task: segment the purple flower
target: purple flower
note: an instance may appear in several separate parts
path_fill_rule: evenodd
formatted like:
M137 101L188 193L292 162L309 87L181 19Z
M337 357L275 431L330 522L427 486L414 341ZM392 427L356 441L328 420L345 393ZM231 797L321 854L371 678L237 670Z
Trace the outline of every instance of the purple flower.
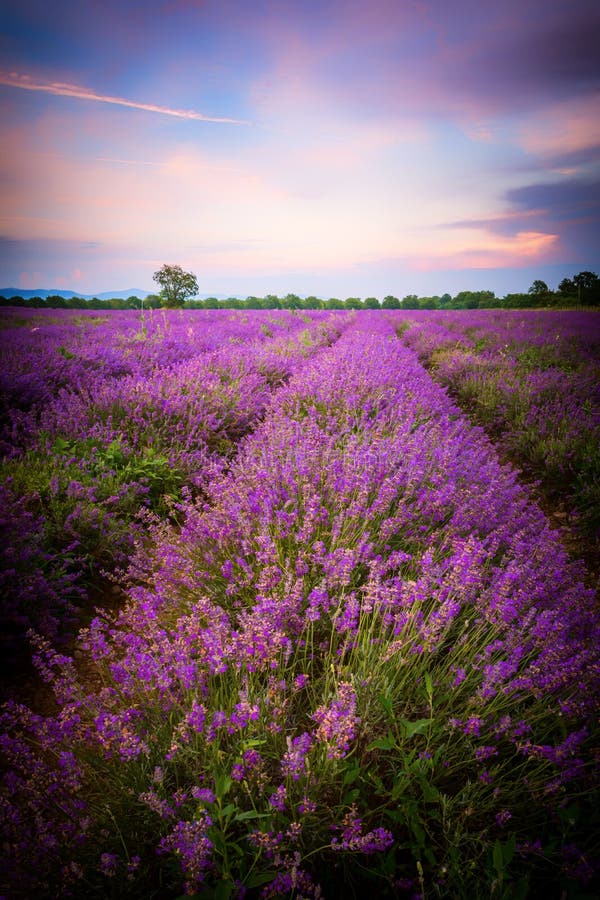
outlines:
M173 852L180 860L182 869L186 878L185 885L186 893L194 893L202 884L208 870L212 868L212 856L213 844L208 838L206 833L212 822L205 810L201 810L197 818L192 821L179 821L168 835L161 840L158 849L159 853Z
M491 746L483 746L475 749L475 756L478 761L481 761L495 756L499 753L497 747Z
M185 719L194 732L201 733L204 727L206 715L206 708L195 700L192 703L192 707Z
M285 812L285 805L287 798L287 793L285 785L280 785L274 793L270 795L269 801L270 805L276 810L280 812Z
M101 873L107 877L113 877L116 875L120 862L119 857L115 854L106 852L101 854L100 861L100 866L99 866Z
M205 803L210 804L214 803L216 799L214 792L211 789L207 788L194 787L191 792L193 797Z
M288 749L282 759L281 767L283 775L291 775L294 780L298 780L306 770L306 757L313 743L313 739L309 733L305 732L294 739L287 738Z
M388 849L394 842L393 834L383 828L377 828L366 833L362 831L362 821L357 814L356 807L353 805L342 821L342 826L338 828L341 832L341 838L333 837L331 843L331 848L338 851L344 850L361 852L368 855Z
M298 805L298 810L301 815L309 814L315 811L317 807L316 803L305 795Z
M348 682L341 682L338 686L338 696L327 706L320 706L312 717L318 724L316 739L328 744L328 757L333 758L342 758L348 750L355 735L356 728L360 720L356 713L356 695L352 684Z
M310 680L308 675L301 673L295 677L294 682L294 686L295 690L302 690Z

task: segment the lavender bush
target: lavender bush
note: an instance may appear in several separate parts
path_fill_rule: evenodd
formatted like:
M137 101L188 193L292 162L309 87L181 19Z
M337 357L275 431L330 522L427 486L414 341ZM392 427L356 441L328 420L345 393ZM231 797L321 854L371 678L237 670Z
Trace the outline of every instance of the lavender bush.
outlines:
M65 572L80 579L76 591L61 591L63 603L44 587L34 594L35 573L6 565L11 587L0 610L4 631L13 634L18 652L26 623L47 634L70 633L72 602L86 598L84 588L97 582L101 574L126 564L135 536L144 533L136 514L143 508L168 516L186 489L198 493L235 452L238 440L261 419L273 387L287 379L297 364L336 338L348 319L320 313L305 316L261 314L255 318L219 311L189 319L176 312L142 316L136 312L107 316L36 312L34 316L15 319L9 315L0 334L3 367L4 459L0 461L2 481L30 518L9 515L11 545L37 543L51 581L59 583ZM19 535L20 521L27 532Z
M555 503L567 494L584 534L597 544L600 533L600 318L595 312L527 311L474 311L435 313L429 318L416 318L409 327L405 317L398 318L405 342L417 351L434 376L445 385L474 418L494 435L509 454L541 481Z
M237 442L237 453L207 481L202 495L181 499L179 524L149 513L124 583L128 603L114 615L101 614L80 633L72 656L58 655L44 639L35 639L37 666L56 698L56 714L40 716L14 701L4 708L2 746L7 759L2 809L5 836L2 889L12 896L198 897L526 897L594 894L598 874L597 783L598 612L581 564L570 560L544 516L481 430L473 427L397 337L392 323L376 313L360 315L335 343L300 357L289 380L273 386L259 423Z

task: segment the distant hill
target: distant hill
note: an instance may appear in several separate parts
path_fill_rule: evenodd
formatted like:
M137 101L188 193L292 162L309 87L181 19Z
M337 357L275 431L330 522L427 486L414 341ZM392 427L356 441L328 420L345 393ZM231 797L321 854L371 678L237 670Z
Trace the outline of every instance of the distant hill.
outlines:
M142 299L155 292L135 288L118 291L113 291L91 294L86 294L70 290L54 289L41 289L29 290L9 287L0 289L0 296L7 298L19 296L26 300L32 297L40 297L45 299L49 296L59 296L65 299L76 297L88 300L95 298L101 300L109 300L113 298L124 299L134 296ZM219 300L224 300L230 297L242 295L205 293L197 295L196 299L215 298Z
M139 298L144 298L154 292L138 289L132 289L110 292L105 292L94 294L86 294L70 290L52 289L42 289L28 290L8 287L10 288L0 288L0 296L7 298L18 296L27 299L34 297L46 298L49 296L59 296L65 299L70 299L74 297L82 298L86 300L94 298L102 300L108 300L113 298L126 299L131 296L135 296Z

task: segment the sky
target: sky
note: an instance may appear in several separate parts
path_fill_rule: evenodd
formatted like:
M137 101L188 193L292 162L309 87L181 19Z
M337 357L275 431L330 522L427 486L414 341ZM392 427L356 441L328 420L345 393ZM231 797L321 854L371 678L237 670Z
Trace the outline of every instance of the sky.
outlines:
M600 3L592 0L175 0L4 0L0 22L0 286L67 289L89 294L127 289L158 290L151 277L164 263L180 265L197 275L200 293L238 296L293 293L326 297L455 294L461 290L525 291L538 277L553 287L581 270L600 271Z

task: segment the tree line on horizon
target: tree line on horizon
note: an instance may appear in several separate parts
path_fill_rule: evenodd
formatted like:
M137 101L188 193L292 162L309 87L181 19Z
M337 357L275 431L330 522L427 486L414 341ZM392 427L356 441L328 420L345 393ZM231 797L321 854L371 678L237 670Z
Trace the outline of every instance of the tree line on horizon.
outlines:
M354 297L325 299L315 296L302 297L291 292L283 297L270 293L262 297L249 295L244 299L232 296L226 299L211 297L200 299L189 296L191 292L197 293L198 284L192 273L185 273L178 267L163 266L155 275L164 274L164 270L177 270L187 278L187 291L173 290L173 283L155 278L162 287L161 292L141 298L134 295L127 298L87 299L80 297L65 298L59 295L51 295L45 298L35 296L26 299L18 295L8 298L0 297L0 307L16 307L109 310L175 308L196 309L331 309L404 309L408 310L431 309L539 308L548 307L600 306L600 279L596 273L583 271L571 278L564 278L555 290L550 289L545 281L536 279L526 293L510 293L501 298L490 290L462 291L453 296L447 293L441 295L423 296L408 294L401 299L389 294L381 300L375 297L360 298Z

